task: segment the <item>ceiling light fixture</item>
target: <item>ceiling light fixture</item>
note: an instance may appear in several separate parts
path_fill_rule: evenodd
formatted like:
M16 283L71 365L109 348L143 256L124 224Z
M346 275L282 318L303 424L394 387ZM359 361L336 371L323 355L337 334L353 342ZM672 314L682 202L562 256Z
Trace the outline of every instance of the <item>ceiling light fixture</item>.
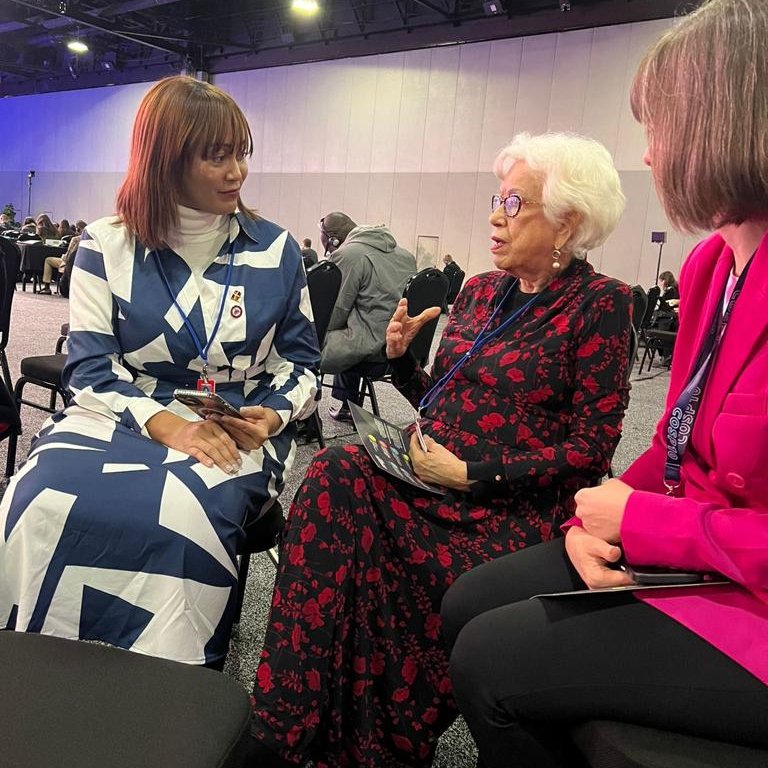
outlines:
M67 42L67 48L71 51L77 54L82 54L88 52L89 48L85 43L77 39Z
M296 12L305 15L313 15L318 13L319 7L317 0L292 0L291 9Z

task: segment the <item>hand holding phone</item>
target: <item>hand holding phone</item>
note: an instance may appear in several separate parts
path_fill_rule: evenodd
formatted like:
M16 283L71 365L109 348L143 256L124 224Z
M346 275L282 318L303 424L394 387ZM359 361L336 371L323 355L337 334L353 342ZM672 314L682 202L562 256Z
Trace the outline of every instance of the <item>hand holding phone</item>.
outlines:
M718 577L714 574L678 571L660 567L648 566L631 566L625 563L619 567L638 585L677 585L702 583Z
M203 418L213 415L221 415L244 419L240 412L220 396L211 392L186 389L176 389L173 394L174 399L182 403L188 407Z

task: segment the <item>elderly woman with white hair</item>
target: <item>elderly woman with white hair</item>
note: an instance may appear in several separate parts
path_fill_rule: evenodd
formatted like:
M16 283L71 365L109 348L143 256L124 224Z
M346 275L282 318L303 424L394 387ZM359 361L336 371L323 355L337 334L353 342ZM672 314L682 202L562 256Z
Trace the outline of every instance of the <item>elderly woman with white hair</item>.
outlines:
M499 556L553 538L574 511L573 495L605 474L616 446L627 401L631 295L627 285L596 273L584 255L608 237L623 211L624 199L613 163L603 145L576 135L519 135L498 155L494 167L501 188L492 198L490 254L495 269L470 279L454 304L429 376L408 353L408 345L422 324L440 312L437 306L412 319L402 299L386 331L386 350L398 388L420 412L426 451L413 438L410 455L418 477L447 491L430 494L376 470L362 446L346 445L317 453L291 507L283 541L268 630L254 689L253 766L288 766L313 760L316 766L430 766L437 738L456 715L441 634L440 605L446 589L461 573Z

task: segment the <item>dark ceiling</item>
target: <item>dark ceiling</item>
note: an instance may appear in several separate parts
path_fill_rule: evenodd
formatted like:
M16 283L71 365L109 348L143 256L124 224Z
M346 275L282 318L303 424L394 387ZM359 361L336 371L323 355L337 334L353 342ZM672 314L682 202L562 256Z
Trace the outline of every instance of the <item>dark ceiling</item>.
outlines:
M121 0L115 3L101 0L0 0L0 96L40 93L153 80L179 71L216 73L449 44L535 34L669 17L691 5L680 0L444 0L318 0L321 12L311 20L298 17L290 10L290 0ZM71 54L65 44L75 36L88 45L88 54Z

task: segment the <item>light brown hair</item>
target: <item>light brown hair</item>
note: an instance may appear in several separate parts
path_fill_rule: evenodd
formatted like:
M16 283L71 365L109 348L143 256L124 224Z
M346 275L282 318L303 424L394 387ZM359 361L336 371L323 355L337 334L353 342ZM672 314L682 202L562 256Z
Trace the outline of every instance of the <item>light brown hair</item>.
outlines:
M647 52L635 76L630 99L634 116L647 127L654 179L667 214L674 225L685 231L707 230L768 215L768 3L764 0L709 0L666 32Z
M154 249L164 246L167 235L178 223L179 194L184 173L190 160L196 156L206 158L216 150L230 144L237 155L250 156L252 149L252 138L246 118L231 96L214 86L187 76L174 76L158 81L143 98L134 121L127 175L117 194L116 208L121 220L144 246ZM238 209L247 216L256 217L238 198Z

